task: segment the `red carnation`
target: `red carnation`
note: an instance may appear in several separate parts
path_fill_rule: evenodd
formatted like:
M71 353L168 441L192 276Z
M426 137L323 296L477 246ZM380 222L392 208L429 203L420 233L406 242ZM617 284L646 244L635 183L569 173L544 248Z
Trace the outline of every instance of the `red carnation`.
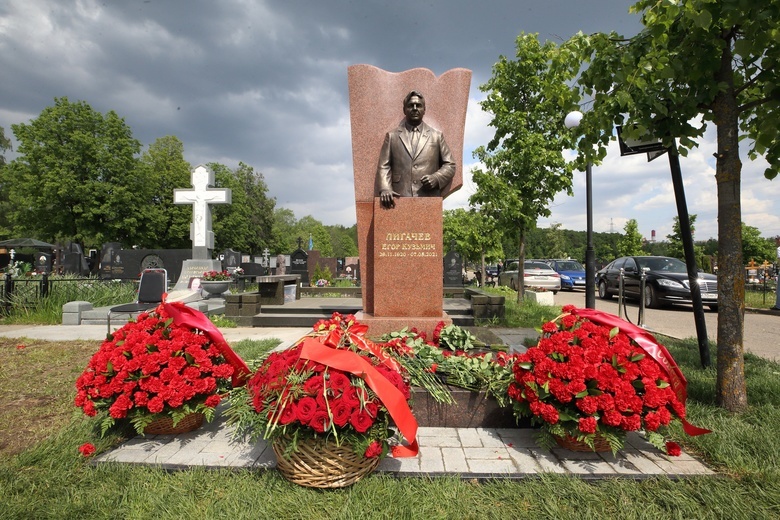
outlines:
M681 455L681 447L676 443L671 441L667 441L665 445L667 454L671 456L677 456Z
M597 422L595 417L585 417L579 419L578 424L578 429L582 432L588 434L596 432Z
M218 394L213 394L209 396L208 396L205 401L204 405L210 408L214 408L219 404L221 400L221 396Z
M87 457L88 457L94 453L95 453L96 449L96 448L93 444L88 442L81 445L78 449L82 456Z

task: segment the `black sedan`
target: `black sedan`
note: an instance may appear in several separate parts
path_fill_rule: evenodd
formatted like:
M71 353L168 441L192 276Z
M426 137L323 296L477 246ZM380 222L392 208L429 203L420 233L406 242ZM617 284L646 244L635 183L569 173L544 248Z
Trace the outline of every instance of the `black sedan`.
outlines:
M691 303L691 295L686 264L677 258L650 256L631 256L618 258L596 273L596 282L600 299L609 299L618 294L620 268L624 270L624 295L629 298L639 299L640 295L640 277L643 270L646 275L645 306L649 308L658 308L665 304L684 303ZM703 304L714 310L718 309L717 279L715 275L699 272L697 281L699 285Z

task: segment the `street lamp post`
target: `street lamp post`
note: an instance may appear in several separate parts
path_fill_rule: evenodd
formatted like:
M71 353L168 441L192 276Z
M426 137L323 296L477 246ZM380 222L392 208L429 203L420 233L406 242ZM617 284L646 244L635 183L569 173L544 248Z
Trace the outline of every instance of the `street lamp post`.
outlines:
M586 292L585 303L586 308L595 309L595 253L593 245L593 214L592 191L592 166L590 160L586 164L586 241L585 267L586 273L586 281L585 288ZM582 112L574 111L567 114L564 122L566 127L570 129L578 127L583 116Z

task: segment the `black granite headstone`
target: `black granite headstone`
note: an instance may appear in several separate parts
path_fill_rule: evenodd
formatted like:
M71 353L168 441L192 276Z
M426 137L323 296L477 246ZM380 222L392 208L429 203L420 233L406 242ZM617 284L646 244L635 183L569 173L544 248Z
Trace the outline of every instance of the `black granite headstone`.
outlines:
M100 259L100 277L106 279L123 278L124 272L124 268L122 263L121 248L121 244L116 242L103 244Z
M35 255L35 262L34 267L36 272L41 273L47 273L47 274L52 272L52 255L48 253L42 252L37 252Z
M228 271L232 273L235 269L239 268L241 264L241 260L242 256L240 252L230 249L226 249L223 254L223 262L222 260L223 269Z
M444 256L444 286L449 287L461 287L463 284L462 272L463 268L462 256L456 251L452 250Z
M291 254L290 261L290 274L296 275L300 275L300 280L302 285L305 286L309 285L308 264L308 254L304 250L299 248Z

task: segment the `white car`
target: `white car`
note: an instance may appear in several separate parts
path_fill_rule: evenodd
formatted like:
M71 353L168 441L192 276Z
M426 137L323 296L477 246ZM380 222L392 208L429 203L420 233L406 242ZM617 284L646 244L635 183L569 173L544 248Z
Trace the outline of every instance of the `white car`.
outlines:
M556 294L561 288L561 276L548 265L540 261L528 260L524 262L524 276L523 285L526 287L537 287L546 289ZM518 290L519 263L515 261L510 263L507 269L503 271L499 274L499 285L507 286L514 290Z

